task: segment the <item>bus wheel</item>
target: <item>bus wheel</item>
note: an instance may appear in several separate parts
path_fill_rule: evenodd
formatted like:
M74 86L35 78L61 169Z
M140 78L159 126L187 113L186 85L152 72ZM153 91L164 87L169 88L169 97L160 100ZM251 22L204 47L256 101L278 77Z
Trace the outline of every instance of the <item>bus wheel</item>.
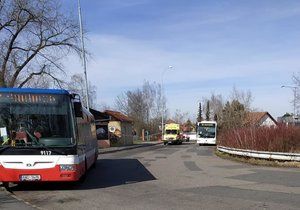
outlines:
M202 146L201 142L200 144L199 142L199 146Z
M167 145L167 142L162 143L165 145Z

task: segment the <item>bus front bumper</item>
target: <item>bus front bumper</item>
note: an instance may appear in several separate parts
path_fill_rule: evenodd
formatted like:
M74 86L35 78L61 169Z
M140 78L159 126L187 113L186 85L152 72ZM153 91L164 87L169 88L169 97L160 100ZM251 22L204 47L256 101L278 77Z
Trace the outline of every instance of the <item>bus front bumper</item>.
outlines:
M4 168L1 164L0 167L0 181L3 182L14 182L19 183L17 182L38 181L44 182L53 181L78 181L81 175L78 171L80 171L81 170L67 171L61 171L59 165L57 165L53 168L39 169L18 169ZM75 167L79 169L77 165Z
M209 144L213 145L216 144L216 139L198 139L197 142L199 144Z

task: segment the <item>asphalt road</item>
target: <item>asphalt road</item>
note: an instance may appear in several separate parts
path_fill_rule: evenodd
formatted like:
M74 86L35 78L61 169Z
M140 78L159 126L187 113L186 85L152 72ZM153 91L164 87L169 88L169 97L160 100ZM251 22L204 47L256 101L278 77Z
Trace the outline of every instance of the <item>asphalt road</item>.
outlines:
M96 168L89 171L87 179L84 183L75 185L55 183L17 186L10 189L16 196L43 209L144 209L273 209L300 209L300 170L295 168L273 168L248 165L218 158L214 154L214 147L200 146L193 144L184 144L182 145L170 145L166 146L160 145L101 155L98 160Z

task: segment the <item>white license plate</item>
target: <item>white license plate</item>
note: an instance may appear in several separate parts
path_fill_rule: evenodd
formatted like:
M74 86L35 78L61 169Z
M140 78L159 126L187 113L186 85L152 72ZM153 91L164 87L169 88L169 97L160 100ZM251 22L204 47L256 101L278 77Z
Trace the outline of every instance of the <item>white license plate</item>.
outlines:
M21 175L20 180L21 181L37 181L41 180L41 176L39 175Z

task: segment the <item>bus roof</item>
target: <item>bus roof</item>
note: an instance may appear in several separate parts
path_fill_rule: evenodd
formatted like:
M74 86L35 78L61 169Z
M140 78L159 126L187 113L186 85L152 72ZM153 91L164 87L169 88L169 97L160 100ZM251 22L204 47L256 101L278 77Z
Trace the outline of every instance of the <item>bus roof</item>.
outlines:
M54 94L67 95L71 94L66 90L62 89L45 89L27 88L0 88L0 93L24 93L41 94Z

